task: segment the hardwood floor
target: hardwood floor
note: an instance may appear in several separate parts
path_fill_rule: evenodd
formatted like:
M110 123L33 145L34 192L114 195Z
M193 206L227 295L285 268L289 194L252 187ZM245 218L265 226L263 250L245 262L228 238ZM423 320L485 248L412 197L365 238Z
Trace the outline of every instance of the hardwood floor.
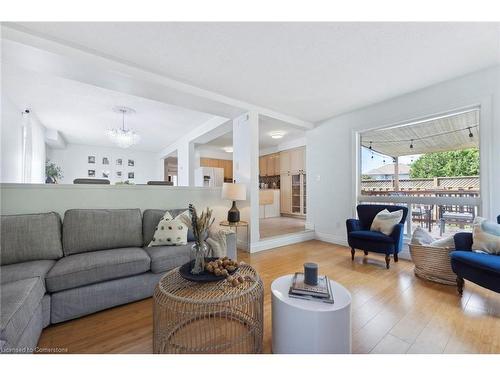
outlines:
M239 259L251 264L256 268L263 280L265 287L264 352L271 353L271 310L270 287L272 280L281 275L301 270L303 262L310 261L319 263L320 270L349 289L352 295L352 315L353 353L500 353L500 295L466 281L463 298L457 295L455 287L426 282L414 276L412 262L401 260L397 263L391 262L391 268L387 271L383 256L375 255L364 256L362 251L357 251L355 261L351 262L350 252L348 248L317 241L310 241L249 255L243 252L239 252ZM82 318L48 327L43 332L39 342L39 347L54 347L67 348L70 353L152 353L152 298L141 301L111 309Z
M260 219L259 224L259 230L261 238L266 238L281 235L293 233L301 232L305 231L305 219L292 217L283 217L278 217L266 218Z

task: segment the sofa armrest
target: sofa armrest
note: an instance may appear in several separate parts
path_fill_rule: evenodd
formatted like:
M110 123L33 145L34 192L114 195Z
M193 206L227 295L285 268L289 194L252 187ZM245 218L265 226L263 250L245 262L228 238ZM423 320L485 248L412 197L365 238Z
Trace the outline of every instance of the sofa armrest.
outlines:
M473 238L472 233L463 232L459 232L454 235L455 249L458 250L471 250L473 242Z
M395 243L395 253L399 253L403 246L403 242L404 224L399 223L395 226L390 236L394 241Z
M357 231L361 230L361 224L359 220L355 219L347 219L346 222L347 232L349 233L353 231Z
M236 233L229 233L227 234L226 235L227 255L230 259L234 260L237 260L237 237Z

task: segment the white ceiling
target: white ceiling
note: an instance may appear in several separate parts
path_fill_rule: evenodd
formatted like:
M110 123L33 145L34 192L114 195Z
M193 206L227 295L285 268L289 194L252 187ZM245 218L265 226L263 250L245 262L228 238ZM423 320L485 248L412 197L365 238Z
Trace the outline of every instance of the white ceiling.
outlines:
M19 109L29 108L45 127L60 131L67 142L88 145L114 147L113 143L106 137L106 131L111 128L121 127L122 116L112 111L113 106L126 106L135 109L136 113L125 118L125 127L134 129L141 137L140 142L130 148L135 150L157 152L174 142L184 134L211 119L213 115L189 110L179 107L92 86L56 77L38 74L7 66L2 66L2 91Z
M267 149L291 142L292 141L305 136L305 132L304 130L290 124L265 116L259 116L259 149L262 150ZM228 147L233 145L233 135L232 131L228 131L228 132L202 145L197 146L199 150L217 150L222 151L224 147ZM275 132L279 131L284 133L283 138L275 139L271 137L271 133Z
M130 63L184 82L309 121L316 121L428 86L445 80L500 63L499 23L22 23L18 24L32 32L90 50L102 55Z

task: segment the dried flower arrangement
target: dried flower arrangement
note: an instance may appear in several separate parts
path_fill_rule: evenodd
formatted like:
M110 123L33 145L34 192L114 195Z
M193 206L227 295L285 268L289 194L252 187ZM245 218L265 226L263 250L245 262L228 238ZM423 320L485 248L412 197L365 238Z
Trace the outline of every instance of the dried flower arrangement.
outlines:
M206 236L215 219L213 216L213 210L207 207L198 217L197 211L193 204L189 204L189 217L183 216L181 218L184 223L191 229L195 238L195 243L192 248L195 260L191 273L196 274L203 272L205 265L205 258L207 254L208 247L205 242Z

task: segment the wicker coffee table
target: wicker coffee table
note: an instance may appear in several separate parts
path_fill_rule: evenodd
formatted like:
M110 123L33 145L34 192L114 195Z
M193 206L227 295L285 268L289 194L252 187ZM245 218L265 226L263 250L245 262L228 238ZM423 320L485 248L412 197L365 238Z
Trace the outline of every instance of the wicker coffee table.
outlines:
M245 277L244 283L234 287L224 280L216 282L202 283L191 282L181 277L178 267L166 274L160 281L155 290L154 296L153 347L154 353L261 353L263 338L263 283L255 270L250 265L241 265L236 273Z

